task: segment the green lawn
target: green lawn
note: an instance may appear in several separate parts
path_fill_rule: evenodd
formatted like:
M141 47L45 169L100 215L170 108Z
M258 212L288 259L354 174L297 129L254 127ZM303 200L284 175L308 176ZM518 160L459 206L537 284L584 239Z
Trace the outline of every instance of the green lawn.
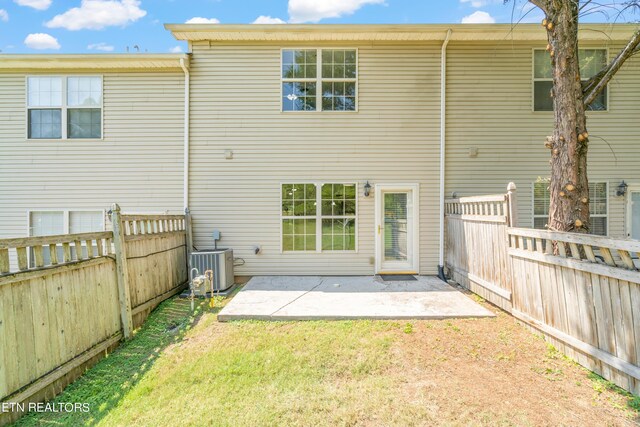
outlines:
M245 322L217 323L216 312L202 303L192 315L188 301L175 298L161 305L132 339L70 386L57 398L57 402L88 402L92 406L89 414L32 414L21 419L18 425L146 425L150 426L181 425L277 426L292 425L328 426L341 425L496 425L583 424L599 423L612 425L637 422L639 401L567 360L502 312L494 319L421 322L361 321L320 322Z

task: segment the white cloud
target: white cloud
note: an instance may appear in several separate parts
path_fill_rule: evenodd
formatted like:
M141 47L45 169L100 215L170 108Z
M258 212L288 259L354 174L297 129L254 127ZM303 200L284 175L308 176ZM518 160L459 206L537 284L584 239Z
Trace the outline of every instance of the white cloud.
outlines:
M30 7L37 10L45 10L49 8L52 2L52 0L14 0L15 3L21 6L25 6Z
M82 0L80 7L71 8L64 13L56 16L45 24L48 28L64 28L72 31L85 29L98 30L111 26L124 26L145 16L147 12L141 9L139 0Z
M269 16L261 15L252 22L252 24L286 24L284 23L286 22L281 19L274 17Z
M6 22L9 20L9 16L5 9L0 9L0 21L2 21Z
M34 33L30 34L25 38L24 43L27 47L34 49L56 49L54 50L60 49L60 45L56 38L48 34L42 33Z
M472 7L477 8L483 7L490 4L500 2L500 0L461 0L459 1L463 4L470 4Z
M174 53L182 53L183 51L182 47L180 46L176 46L169 49L169 52Z
M214 18L194 17L185 22L185 23L190 24L219 24L220 22L218 19Z
M88 44L87 49L91 50L95 50L107 52L111 52L114 51L114 46L101 42L102 43Z
M494 18L488 13L483 11L477 11L469 15L462 18L461 23L466 24L492 24L496 22Z
M383 4L385 0L289 0L288 7L288 11L290 18L290 22L295 23L311 22L315 23L325 18L337 18L344 15L348 15L352 14L364 5L371 4Z

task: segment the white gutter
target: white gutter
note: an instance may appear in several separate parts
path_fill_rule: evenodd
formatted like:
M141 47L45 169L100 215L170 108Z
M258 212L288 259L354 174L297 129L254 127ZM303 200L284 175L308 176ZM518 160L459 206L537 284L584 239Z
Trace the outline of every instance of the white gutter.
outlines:
M444 268L444 243L445 238L444 234L445 202L445 157L446 139L445 137L446 125L446 51L452 32L449 28L442 45L441 52L440 106L440 177L439 175L440 185L439 193L440 203L439 232L439 258L438 275L441 280L445 281Z
M183 177L183 198L184 210L188 209L189 195L189 131L190 109L190 75L189 70L185 64L185 58L180 58L180 65L185 75L184 111L184 162L183 166L184 170Z

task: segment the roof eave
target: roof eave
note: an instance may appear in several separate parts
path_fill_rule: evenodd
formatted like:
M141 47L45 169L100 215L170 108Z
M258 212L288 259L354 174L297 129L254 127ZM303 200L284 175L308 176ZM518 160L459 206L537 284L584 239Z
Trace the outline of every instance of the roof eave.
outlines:
M188 67L190 55L186 54L158 54L137 53L133 54L11 54L0 54L0 71L27 70L58 70L62 71L69 70L95 70L99 71L136 70L142 71L147 70L166 71L177 70L181 68L181 59Z
M498 41L505 40L542 41L548 39L545 30L538 24L364 24L278 24L274 25L232 24L165 24L165 28L170 31L177 40L200 41L236 41L240 42L253 41L425 41L443 41L449 28L454 31L450 41ZM580 40L624 40L631 36L638 26L634 24L581 24Z

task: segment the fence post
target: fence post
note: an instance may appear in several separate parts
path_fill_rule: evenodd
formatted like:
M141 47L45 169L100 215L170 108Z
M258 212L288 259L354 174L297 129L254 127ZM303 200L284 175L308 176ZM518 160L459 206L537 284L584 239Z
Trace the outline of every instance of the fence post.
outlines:
M507 187L507 193L508 209L509 221L508 223L509 227L517 227L517 205L516 190L517 190L515 182L510 182Z
M120 312L124 338L127 339L131 337L133 330L132 314L127 259L123 225L121 218L120 208L118 204L114 203L111 209L111 220L113 228L114 246L116 261L116 272L118 288Z

